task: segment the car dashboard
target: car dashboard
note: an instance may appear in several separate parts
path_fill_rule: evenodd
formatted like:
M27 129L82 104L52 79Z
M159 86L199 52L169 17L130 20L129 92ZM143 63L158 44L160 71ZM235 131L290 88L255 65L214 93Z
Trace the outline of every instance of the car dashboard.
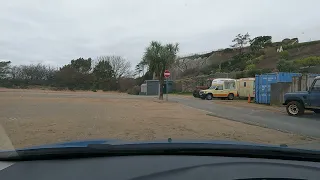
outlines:
M27 161L11 162L13 163L4 162L0 162L0 180L7 180L68 180L72 179L83 180L104 180L109 179L116 180L133 179L138 180L149 179L153 180L164 179L168 180L175 179L181 179L185 180L192 179L199 179L203 180L208 179L223 180L246 179L250 179L254 178L259 179L280 178L291 179L319 179L320 175L320 163L314 162L295 161L251 158L224 157L210 156L188 156L158 155L156 156L129 156L103 157L76 159L48 160Z

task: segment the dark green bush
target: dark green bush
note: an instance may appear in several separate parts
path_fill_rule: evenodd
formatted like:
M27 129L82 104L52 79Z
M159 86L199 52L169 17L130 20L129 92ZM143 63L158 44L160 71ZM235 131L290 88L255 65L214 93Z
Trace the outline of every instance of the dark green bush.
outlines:
M222 52L225 53L229 53L233 52L233 49L231 48L225 48L227 49L223 49Z
M320 43L320 41L310 41L312 42L296 43L298 44L288 45L282 46L283 48L283 50L285 50L297 48L309 45L318 44Z
M284 52L283 50L280 54L280 59L288 60L289 58L289 52L285 50Z
M140 86L135 86L127 90L127 93L133 95L139 95L140 90Z
M51 87L50 90L56 91L60 91L65 90L67 89L64 87Z

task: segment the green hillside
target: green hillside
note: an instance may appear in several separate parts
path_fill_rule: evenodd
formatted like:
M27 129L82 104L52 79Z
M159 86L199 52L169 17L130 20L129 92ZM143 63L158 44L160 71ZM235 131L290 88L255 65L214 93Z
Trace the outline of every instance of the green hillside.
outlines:
M272 42L272 36L260 36L250 39L248 34L244 35L239 34L232 42L234 43L231 48L222 49L217 51L213 51L210 53L202 54L198 54L186 57L183 58L203 60L207 62L206 66L197 71L193 75L205 74L210 74L218 72L223 72L227 73L234 72L241 72L240 76L251 76L262 73L279 71L290 72L301 72L320 73L320 41L314 41L299 43L298 38L289 39L285 39L280 42Z

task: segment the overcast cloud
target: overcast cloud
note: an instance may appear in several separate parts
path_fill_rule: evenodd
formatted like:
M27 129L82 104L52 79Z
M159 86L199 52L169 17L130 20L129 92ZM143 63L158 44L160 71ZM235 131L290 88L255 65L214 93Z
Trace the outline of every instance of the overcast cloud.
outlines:
M272 35L274 40L281 40L287 37L291 38L297 37L302 41L306 41L320 39L320 1L311 0L307 1L293 0L213 0L77 0L0 0L0 60L9 60L16 64L23 64L40 62L57 66L66 64L72 59L80 57L86 58L90 57L95 58L101 55L120 55L131 61L134 66L140 60L145 48L153 39L164 43L171 42L180 42L180 55L208 51L228 47L236 34L249 32L252 36L265 35Z

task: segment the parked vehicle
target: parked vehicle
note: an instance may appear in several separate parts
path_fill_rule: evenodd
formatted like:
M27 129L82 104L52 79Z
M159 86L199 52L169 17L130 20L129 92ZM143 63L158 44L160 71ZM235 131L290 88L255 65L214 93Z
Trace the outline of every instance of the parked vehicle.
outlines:
M255 96L255 78L244 78L237 80L237 88L239 96L239 97L243 97L247 98L249 96L252 98L256 97Z
M195 90L193 92L193 96L196 98L200 98L199 93L201 90L209 89L211 86L214 79L215 78L209 78L208 80L207 78L205 85L201 86L196 86Z
M298 116L304 114L305 109L314 111L315 113L319 114L320 112L320 76L319 76L314 79L314 80L311 86L308 91L303 91L290 93L286 93L284 96L284 101L286 101L282 104L286 105L286 109L288 114L292 116Z
M197 98L200 98L199 92L202 90L208 89L210 87L206 86L196 86L196 88L193 92L193 96Z
M238 96L238 93L236 85L237 84L235 79L215 79L214 81L213 79L212 85L210 88L205 90L201 90L199 93L200 98L203 99L211 100L214 98L226 98L230 100L233 100L235 96Z

